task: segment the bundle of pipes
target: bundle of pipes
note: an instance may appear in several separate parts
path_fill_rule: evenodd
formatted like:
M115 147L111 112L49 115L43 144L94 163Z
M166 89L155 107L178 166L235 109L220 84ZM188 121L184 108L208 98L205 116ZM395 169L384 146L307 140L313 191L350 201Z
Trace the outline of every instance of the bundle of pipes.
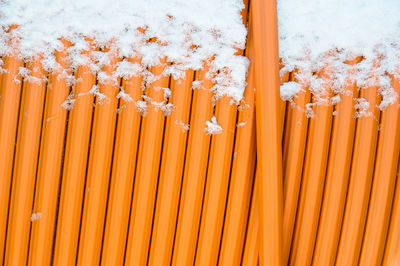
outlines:
M350 70L347 91L339 103L320 103L305 86L290 103L279 98L280 84L297 78L295 71L279 77L279 64L276 1L251 0L243 11L243 22L248 24L248 38L245 51L239 51L251 60L243 99L237 107L227 95L214 101L212 90L213 82L208 75L208 61L200 71L187 70L184 79L178 80L165 76L144 85L148 109L138 105L142 97L142 76L120 78L119 83L100 82L87 66L81 66L72 74L80 81L70 86L62 70L67 69L66 51L58 51L55 56L62 69L57 73L45 73L39 55L35 61L25 63L15 54L2 58L6 72L1 73L0 94L0 241L0 262L4 265L192 265L394 265L400 264L400 183L399 174L400 130L400 110L397 102L384 110L376 108L380 101L376 85L360 91L350 77L355 70ZM369 102L365 111L368 116L357 116L353 101L359 94ZM109 64L102 70L112 74L121 58L110 53ZM208 121L213 115L223 131L213 132L204 130ZM162 59L160 64L148 70L158 77L169 63ZM24 64L31 72L31 76L23 78L16 74ZM329 82L330 73L328 64L318 75ZM400 93L400 81L391 75L395 91ZM161 88L169 88L172 93L166 97ZM133 63L140 63L140 57L127 59ZM171 110L162 109L169 103L176 107ZM126 96L117 94L121 85ZM352 65L363 59L357 58L347 64ZM193 89L194 82L202 87ZM313 117L306 115L311 109Z

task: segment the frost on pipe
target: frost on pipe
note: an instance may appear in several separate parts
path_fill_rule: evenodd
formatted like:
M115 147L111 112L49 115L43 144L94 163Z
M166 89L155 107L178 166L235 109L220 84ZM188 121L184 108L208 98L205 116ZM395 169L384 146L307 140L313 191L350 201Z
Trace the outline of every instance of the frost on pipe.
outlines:
M238 103L243 96L248 61L244 56L236 55L237 49L244 49L247 31L242 22L241 10L245 7L242 0L201 1L174 0L170 1L154 0L119 0L115 1L107 0L96 1L92 0L71 1L65 0L2 0L0 4L0 56L8 55L11 51L9 40L14 39L18 40L18 51L25 60L39 53L43 55L43 68L49 72L57 68L54 52L62 48L61 37L69 40L73 45L67 49L68 59L73 71L80 65L88 64L95 73L102 73L102 68L107 62L107 52L90 51L95 60L91 62L85 52L90 48L85 37L91 38L98 47L103 47L112 42L120 58L132 58L139 55L142 59L140 68L136 68L126 59L119 63L112 75L114 79L130 74L134 70L143 77L152 78L147 69L159 64L159 58L166 58L166 62L174 62L165 69L165 74L172 75L175 79L182 78L188 69L197 70L201 69L208 58L214 58L210 65L210 75L214 84L212 89L218 96L229 95ZM11 25L19 25L15 29L9 30Z

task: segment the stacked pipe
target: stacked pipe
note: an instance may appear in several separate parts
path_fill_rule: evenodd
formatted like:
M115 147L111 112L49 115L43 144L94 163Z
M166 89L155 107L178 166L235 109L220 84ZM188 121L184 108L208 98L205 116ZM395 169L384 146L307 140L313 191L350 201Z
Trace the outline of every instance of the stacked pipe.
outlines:
M81 66L72 74L80 81L71 86L61 73L46 73L41 64L41 58L25 63L15 53L3 59L7 71L0 75L0 261L3 265L299 265L400 265L400 181L399 177L400 115L398 102L383 110L376 108L380 101L376 86L360 90L351 79L355 69L348 72L347 92L339 103L320 103L309 91L306 84L291 103L279 99L279 83L297 79L296 70L279 78L279 64L276 1L251 0L243 11L243 22L248 25L248 39L245 51L238 51L250 59L247 84L242 101L236 106L226 95L216 101L210 88L214 85L207 73L209 62L199 71L186 70L185 79L177 80L165 75L145 86L145 96L152 102L146 111L136 103L142 99L142 77L121 78L117 83L99 82L87 66ZM359 94L369 102L368 116L357 116L353 101ZM214 115L223 131L212 134L205 131L206 123ZM120 58L110 52L110 63L102 70L111 74ZM66 51L58 51L55 56L62 69L67 69ZM156 76L170 63L162 59L160 65L148 70ZM22 78L16 74L23 65L33 72L30 78ZM327 81L332 77L327 64L318 75ZM166 99L176 108L165 111L157 104ZM393 87L400 93L400 81L392 76ZM159 88L170 88L171 94L167 98ZM141 59L137 57L127 59L133 63L140 63ZM201 82L201 87L192 89L194 81ZM120 98L119 87L129 96ZM362 59L347 62L350 66ZM310 105L314 115L309 117Z

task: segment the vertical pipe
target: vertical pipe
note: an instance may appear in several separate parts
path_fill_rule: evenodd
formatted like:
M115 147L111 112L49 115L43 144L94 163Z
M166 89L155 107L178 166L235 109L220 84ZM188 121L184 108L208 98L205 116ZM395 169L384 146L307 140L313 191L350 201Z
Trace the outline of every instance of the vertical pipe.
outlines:
M28 68L31 72L31 77L24 80L24 86L22 94L22 98L17 144L14 167L13 183L12 187L9 218L5 260L5 265L25 265L27 260L33 200L35 187L37 164L41 132L42 118L44 106L46 88L46 84L44 80L45 74L41 66L41 59L38 55L33 61L28 63Z
M341 100L336 106L337 115L333 117L332 139L330 149L325 188L315 249L314 254L313 264L318 265L334 265L341 228L344 207L346 199L354 140L356 117L355 119L354 98L358 98L358 94L357 87L353 78L356 69L350 69L346 91L341 96ZM348 64L353 65L362 59L358 58Z
M359 117L357 121L351 168L350 178L344 215L336 260L336 265L358 265L359 258L366 218L374 167L380 112L376 107L379 99L377 86L361 90L360 97L369 103L368 107L365 111L370 115Z
M150 253L149 264L154 266L161 265L169 265L171 260L178 209L179 199L182 181L183 171L188 133L190 127L189 120L191 104L192 92L191 88L194 75L193 70L187 70L185 74L185 78L181 80L172 80L171 83L172 96L170 101L175 107L171 114L167 117L162 160L160 172L160 181L158 193Z
M282 265L282 160L280 126L281 124L279 111L280 107L279 84L279 57L276 0L263 1L259 0L254 0L251 5L252 19L250 27L253 27L254 48L257 55L255 62L256 88L256 109L257 131L257 155L258 169L260 177L258 181L260 217L260 265Z
M310 92L308 87L304 87L302 91L298 94L294 100L294 106L288 110L288 114L287 125L284 133L285 137L283 152L283 161L284 187L283 191L284 199L283 226L283 263L286 264L288 262L290 250L292 242L299 197L305 154L308 125L309 120L306 115L305 110L311 99ZM298 79L294 78L295 82Z
M22 86L21 78L18 74L19 68L23 66L23 61L14 56L3 58L4 63L3 67L8 70L1 75L0 94L0 176L0 256L0 263L3 263L3 258L5 245L8 210L13 164L18 121L18 115L19 111Z
M205 197L200 230L198 249L196 257L196 265L216 265L217 263L223 223L224 213L229 182L229 178L231 166L232 151L235 132L237 109L236 105L230 102L229 97L225 96L218 101L216 108L215 115L219 124L222 128L222 132L213 136L211 143L211 148L209 158L209 164L207 178L208 180L205 192Z
M60 72L56 73L50 73L50 77L46 92L47 94L43 122L42 137L39 160L36 190L33 212L40 213L41 218L32 223L30 244L29 265L50 265L52 249L54 228L56 217L57 201L61 170L65 130L66 126L67 110L62 107L62 103L67 99L69 92L65 77L66 73L66 51L56 51L56 59L60 66Z
M160 65L151 68L151 71L158 79L150 84L146 89L146 95L150 98L151 104L148 113L142 118L141 137L139 146L138 163L135 178L135 185L132 206L132 212L130 221L126 261L126 265L144 265L147 263L149 246L151 235L152 223L158 178L163 137L165 117L163 111L155 104L163 102L165 97L163 89L169 89L169 76L163 76L164 67L166 63L164 58Z
M196 264L205 265L203 264L212 265L217 264L220 250L220 246L223 232L225 217L228 193L231 180L230 174L232 170L233 148L236 128L237 114L237 108L227 96L223 96L217 103L215 113L216 118L222 129L221 133L212 138L209 159L209 164L207 176L208 180L206 190L200 230L199 241L197 249ZM245 26L247 23L249 1L244 1L245 8L242 11L242 21ZM236 54L244 54L242 50L238 50ZM247 48L249 48L248 44L250 39L248 38ZM252 130L251 125L248 129ZM250 139L248 144L252 143ZM240 197L244 195L236 195ZM243 243L238 245L243 246Z
M258 174L258 170L256 170L255 178L254 183L255 185L253 191L249 218L248 221L248 226L246 238L243 253L242 261L241 265L250 266L257 266L259 262L259 224L260 220L258 216L259 212L258 204L259 206L258 195L257 180L260 176Z
M255 123L254 88L254 63L252 59L250 66L248 78L248 84L244 93L244 99L239 108L238 125L237 123L235 146L233 152L233 157L231 181L228 198L228 202L222 240L219 264L227 266L236 265L240 264L245 238L245 231L250 205L251 195L254 173L256 157ZM250 60L254 57L251 53L251 42L249 39L247 49ZM251 38L251 33L248 37Z
M393 199L394 190L396 179L397 169L400 147L400 115L399 102L398 99L395 103L390 105L386 110L382 112L382 117L378 145L371 196L369 206L368 214L360 258L359 265L381 265L382 263L384 249L388 228ZM397 81L393 80L393 86L397 94L400 92L400 85Z
M320 101L314 99L314 117L309 121L309 129L303 173L302 183L297 218L294 231L293 242L290 259L290 265L307 265L311 264L318 224L325 179L326 167L328 158L331 130L333 106L324 102L320 103L315 101ZM325 69L321 74L327 84L330 77ZM330 88L324 85L327 91L325 96L331 95Z
M118 102L117 95L119 91L119 84L112 81L105 81L100 84L98 89L102 96L97 95L97 102L94 113L92 137L91 141L85 192L83 208L77 264L85 266L94 265L99 265L106 208L111 166L115 132ZM117 61L116 52L110 50L109 55L109 63L103 68L106 75L111 76L115 70Z
M88 65L78 66L75 76L79 81L72 87L72 93L74 100L73 108L70 110L64 159L63 174L59 203L58 217L54 253L54 265L66 266L75 264L78 241L83 196L90 138L93 109L93 96L90 92L95 83L96 77L91 71Z
M397 179L396 190L394 198L394 202L391 216L390 227L387 240L386 245L383 264L385 266L400 265L400 180L399 176L400 168L398 168L397 173Z
M283 139L285 124L285 121L288 114L287 113L287 105L289 105L289 102L280 98L279 102L280 102L279 106L280 122L280 132L282 132L281 136L282 136ZM280 79L280 84L282 84L288 82L290 77L290 73L288 72L287 71ZM283 150L282 151L282 157L283 155ZM283 168L283 163L282 166ZM283 145L282 148L283 149ZM282 144L282 141L281 142ZM283 179L284 181L284 178Z
M208 70L208 64L202 70L196 73L196 80L202 81L202 87L194 91L191 116L191 124L189 132L189 137L185 162L184 174L178 219L178 223L173 254L173 265L193 265L194 259L198 233L206 174L210 142L211 137L205 132L206 122L212 117L212 93L210 89L213 85L210 79L206 77Z
M102 252L101 265L123 265L124 255L129 223L129 216L134 179L135 165L137 153L140 129L141 116L135 106L136 102L141 99L142 89L141 90L142 77L138 76L134 76L123 80L123 90L130 98L121 97L120 102L119 113L115 145L110 191L106 221L104 241ZM141 63L138 58L128 60L132 63Z

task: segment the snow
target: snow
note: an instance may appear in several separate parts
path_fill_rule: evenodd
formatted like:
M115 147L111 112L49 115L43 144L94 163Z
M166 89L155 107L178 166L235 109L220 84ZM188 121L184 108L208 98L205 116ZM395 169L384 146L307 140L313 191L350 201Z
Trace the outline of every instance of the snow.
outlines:
M206 121L206 126L205 130L209 136L210 135L221 134L223 129L222 128L218 123L216 117L214 116L213 115L210 121Z
M354 66L356 74L352 77L360 88L364 88L375 85L380 87L380 92L383 98L379 108L383 109L397 99L397 93L393 90L388 73L400 79L400 1L394 0L278 0L278 17L280 57L284 66L281 70L282 75L286 72L298 69L297 78L302 87L309 85L311 93L318 96L321 92L321 86L325 78L315 74L324 69L329 68L330 81L329 86L333 94L342 93L347 81L350 65L346 62L358 56L362 56L363 60ZM294 92L293 85L283 85L281 97L286 98Z
M49 72L60 70L55 57L55 51L66 49L68 54L69 73L73 73L79 65L87 64L96 73L99 82L115 82L120 78L128 79L133 76L142 76L145 85L157 79L147 69L161 63L166 67L162 76L171 75L176 79L184 78L186 69L200 70L206 61L210 61L210 71L208 75L213 81L214 99L226 95L231 96L236 103L240 103L246 83L246 75L249 61L243 56L237 54L237 50L245 48L247 29L242 23L240 12L244 5L242 0L112 0L0 0L0 57L16 52L27 61L40 54L44 69ZM378 86L382 99L378 106L382 110L399 98L392 86L391 77L400 78L400 0L277 0L280 54L283 66L281 74L297 70L292 81L281 86L281 97L285 100L292 100L301 89L307 87L317 100L335 103L328 97L344 93L350 77L361 89L371 86ZM120 58L111 77L104 72L102 68L110 62L110 55L115 54ZM150 98L135 104L141 112L145 114ZM30 74L28 69L21 68L19 75L29 80ZM358 56L362 56L362 61L354 65L348 63ZM201 81L193 81L192 89L201 88ZM100 101L104 100L99 90L92 90ZM71 45L65 48L63 40L68 40ZM118 96L126 98L130 96L123 92ZM168 106L164 113L169 114L172 106ZM165 90L166 97L172 92ZM320 74L328 71L328 75Z
M71 92L66 99L61 105L61 107L65 109L66 110L72 110L73 107L75 103L76 99L72 98L74 97L74 94Z
M287 82L281 85L280 90L280 94L282 99L285 100L289 100L293 98L301 89L301 87L299 83L290 81L291 82Z
M355 116L358 117L368 116L372 116L372 112L369 111L370 103L364 98L360 98L362 97L355 99L356 103L354 107L356 110Z
M140 100L136 102L135 101L135 105L140 114L143 115L147 113L148 107L147 102L145 101Z
M185 123L181 121L175 121L175 124L180 126L182 128L182 132L186 132L189 131L190 127L190 125Z
M42 213L40 212L35 212L37 213L32 213L31 216L31 222L37 221L38 220L42 217Z
M108 99L106 95L105 94L100 92L99 87L97 85L93 85L92 89L89 92L89 94L93 94L92 95L96 96L96 100L97 104L101 105L103 104L105 99Z
M236 123L238 124L235 126L240 127L244 127L246 124L247 123L243 121L243 122Z
M41 53L43 66L49 72L56 70L58 65L54 55L54 51L64 49L62 39L67 40L72 44L68 49L68 60L73 71L81 64L89 64L93 71L97 73L100 82L120 77L127 78L133 75L148 77L147 69L166 59L164 75L172 75L176 79L184 77L186 69L200 70L206 60L211 60L209 76L213 79L215 86L212 90L219 96L228 95L239 103L244 90L248 60L243 56L234 54L240 49L244 49L247 31L242 22L241 11L244 7L242 0L171 0L167 1L157 0L0 0L0 57L17 51L27 61ZM110 78L101 71L103 66L109 64L109 53L116 53L122 61L118 63L117 69ZM140 63L131 63L126 59L140 57ZM98 46L101 50L88 52L90 45ZM9 30L11 25L16 25L16 29Z

